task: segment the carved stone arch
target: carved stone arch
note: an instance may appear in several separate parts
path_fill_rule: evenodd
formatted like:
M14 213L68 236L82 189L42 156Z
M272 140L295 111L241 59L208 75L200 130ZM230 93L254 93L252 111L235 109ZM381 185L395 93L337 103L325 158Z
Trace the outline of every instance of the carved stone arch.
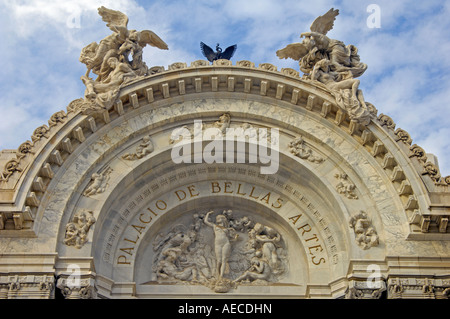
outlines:
M96 235L96 228L103 229L102 211L104 211L105 217L103 219L107 219L109 206L107 204L119 194L128 189L128 185L120 184L119 180L124 180L132 185L140 183L132 176L140 176L150 169L141 168L146 163L153 168L162 163L170 163L170 147L166 147L162 150L156 150L150 154L140 162L127 162L121 159L121 155L128 152L136 146L142 137L149 134L151 131L148 126L143 126L140 130L130 131L128 136L122 136L119 138L125 140L117 142L121 147L114 145L109 150L103 150L101 154L97 160L93 160L93 164L86 166L85 173L78 177L79 181L76 185L77 189L72 194L72 199L69 199L66 205L66 221L67 223L76 211L70 213L71 209L75 210L81 207L89 208L97 212L96 216L97 218L96 223L92 226L93 232L91 242L96 243L98 238L110 238L111 233L106 236L100 235ZM327 181L323 176L315 176L315 164L306 162L292 155L285 146L280 153L281 158L280 162L289 169L284 173L281 169L277 178L272 181L277 183L280 177L289 176L293 179L297 178L299 182L307 180L312 189L314 185L324 184L323 189L327 191L316 197L324 199L335 198L335 205L330 204L325 206L326 207L324 215L334 214L328 211L333 207L339 206L338 216L333 217L331 224L338 225L339 229L336 233L346 234L346 240L339 239L339 242L347 242L346 249L341 249L341 253L349 249L353 246L352 250L360 250L353 243L354 241L352 232L347 226L347 222L352 213L346 209L339 194L336 193L332 183L333 179ZM111 160L115 160L123 166L128 169L128 175L124 175L124 167L122 173L115 177L116 181L111 180L109 188L103 193L91 198L86 198L82 196L83 192L89 184L89 177L93 171L104 171L106 167L115 167L115 165L111 165ZM63 245L63 241L66 223L62 221L60 228L58 244L59 242L59 252L63 258L66 251L71 254L74 248ZM314 215L314 205L321 205L317 200L312 204L306 199L305 207L310 207L313 211L309 213L318 225L323 221L320 214ZM322 173L332 171L340 160L332 160L332 156L328 156L327 168ZM98 252L92 251L92 247L87 243L79 252L87 257ZM313 138L312 134L305 134L308 138L312 147L313 145L316 151L324 152L324 146L317 146L312 142ZM298 128L293 132L289 132L288 137L296 136L299 133L308 133ZM303 197L302 192L297 193L291 188L297 201L302 201ZM101 131L98 131L99 137L94 143L101 144L104 139ZM191 120L184 118L179 119L175 117L173 122L183 124L183 120ZM342 271L349 265L341 265L340 272L340 276L346 276ZM243 120L238 115L232 119L239 123ZM101 276L102 270L97 263L96 269ZM224 110L216 110L211 114L221 114ZM212 120L216 118L207 113L207 119ZM173 130L178 125L170 125L168 131ZM159 132L164 135L167 143L168 136L167 132ZM379 231L381 231L381 223L377 221ZM110 134L111 129L105 129L106 134ZM168 178L158 175L158 178L168 180ZM259 120L264 123L265 117L260 117ZM257 121L253 119L253 124L262 124ZM158 140L157 134L152 135L155 140ZM168 170L173 169L173 165L168 165ZM336 257L329 255L330 261ZM159 127L155 122L152 128ZM88 157L80 154L81 159ZM336 162L333 164L328 164L328 162ZM300 172L308 172L306 175ZM326 223L321 227L327 227ZM103 258L103 256L97 256L97 258ZM115 127L122 127L122 125L118 125ZM328 235L327 240L331 240ZM287 138L285 145L289 140ZM354 256L360 256L358 253ZM77 166L79 170L81 166Z
M158 199L171 194L170 215L189 223L186 218L199 208L205 214L207 205L217 211L228 206L242 216L246 215L271 225L286 236L287 250L299 247L303 257L292 257L289 270L295 272L299 266L301 275L286 275L291 281L269 282L275 287L280 284L289 286L289 296L306 297L342 297L350 286L357 290L369 275L369 265L379 265L382 277L396 283L405 272L397 263L417 256L417 251L428 258L411 266L433 275L437 272L432 262L436 252L446 248L438 239L447 238L445 194L435 182L434 170L424 171L425 160L412 151L412 146L401 139L385 116L372 120L366 127L351 121L334 102L333 98L324 88L288 72L279 72L272 68L259 68L225 64L185 67L157 73L122 87L116 103L110 110L87 115L76 108L80 101L72 103L63 122L57 121L38 139L15 159L17 165L2 185L3 198L0 235L9 238L10 251L28 251L31 257L45 255L45 273L54 273L62 278L59 286L63 287L71 265L80 265L83 285L81 295L108 297L149 297L163 295L157 288L165 285L142 275L142 258L125 277L107 264L116 261L126 247L117 244L124 241L125 229L115 228L121 216L128 227L132 225L127 216L137 218ZM239 127L247 123L255 128L279 129L279 170L273 176L260 174L261 165L239 164L174 164L170 153L174 144L169 143L171 132L184 126L191 128L197 118L211 127L226 112L231 118L230 127ZM239 183L248 188L244 193L249 194L253 186L287 198L281 215L260 200L236 194ZM212 182L219 182L222 190L228 180L233 187L233 194L207 194L181 202L174 193L179 187L187 193L189 185L198 185L197 191L207 191ZM154 232L147 230L141 239L144 243L132 248L144 259L156 232L166 232L171 223L155 217ZM326 258L320 269L314 269L308 244L317 241L310 234L317 234L325 255L317 255L316 262ZM237 291L258 294L262 286L248 284L228 289L227 294L232 297ZM80 223L85 226L83 236L70 236L70 223ZM203 296L218 293L206 285L190 283ZM420 239L434 240L435 250L425 249ZM364 237L357 220L373 232L371 236ZM173 285L173 297L183 291L183 285ZM16 257L6 254L5 266ZM130 208L138 199L141 210ZM301 226L309 223L313 230L309 231ZM92 184L103 179L97 190ZM262 211L260 216L250 209ZM273 295L282 296L281 289Z

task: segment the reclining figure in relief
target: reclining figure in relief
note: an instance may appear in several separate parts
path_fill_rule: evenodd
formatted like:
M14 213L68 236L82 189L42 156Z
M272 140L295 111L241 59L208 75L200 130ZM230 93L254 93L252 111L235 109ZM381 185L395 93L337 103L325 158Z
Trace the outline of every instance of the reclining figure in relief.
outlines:
M102 6L98 10L99 14L113 32L98 43L93 42L82 49L79 60L87 66L87 72L81 78L86 87L84 103L81 110L85 113L91 111L106 110L110 109L116 100L120 89L123 84L131 81L148 74L148 67L142 59L143 48L148 44L163 50L167 50L168 46L162 39L153 32L148 30L139 31L133 30L128 30L127 26L128 22L128 17L124 13L106 8ZM91 71L98 76L95 80L89 76Z
M328 90L335 97L337 105L346 112L351 120L355 120L361 124L367 125L376 114L376 111L370 103L365 103L362 91L358 89L360 81L354 78L361 76L367 70L367 65L361 62L356 47L352 45L346 45L341 41L328 38L325 34L333 28L335 18L340 12L332 8L325 14L315 19L310 28L311 32L302 33L299 37L304 38L302 42L290 44L275 53L281 59L291 58L298 61L300 69L305 74L304 79L318 82Z

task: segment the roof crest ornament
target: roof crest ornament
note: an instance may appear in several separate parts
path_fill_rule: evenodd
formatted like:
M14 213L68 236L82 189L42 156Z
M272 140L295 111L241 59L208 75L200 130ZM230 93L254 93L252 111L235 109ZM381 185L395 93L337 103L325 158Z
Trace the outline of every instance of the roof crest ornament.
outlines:
M351 120L356 120L359 124L367 125L376 115L376 111L370 103L365 103L362 91L358 88L360 81L354 78L361 76L367 70L367 65L361 62L359 57L357 48L353 45L345 45L342 41L331 39L325 35L333 28L336 17L340 12L331 8L328 12L314 20L310 27L310 32L301 33L300 38L304 38L301 43L296 43L290 44L276 52L277 56L281 59L285 59L290 58L299 61L300 70L305 74L304 79L316 82L327 89L335 98L337 105L346 112Z
M114 103L119 93L121 86L140 77L146 76L150 70L142 59L143 48L148 45L164 50L168 50L167 44L157 35L152 31L148 30L138 31L128 29L128 16L121 12L109 9L103 6L98 9L99 15L113 33L101 40L99 43L93 42L82 49L79 60L87 66L87 72L81 78L86 87L82 109L83 113L87 113L110 109ZM91 71L98 76L95 80L89 75Z

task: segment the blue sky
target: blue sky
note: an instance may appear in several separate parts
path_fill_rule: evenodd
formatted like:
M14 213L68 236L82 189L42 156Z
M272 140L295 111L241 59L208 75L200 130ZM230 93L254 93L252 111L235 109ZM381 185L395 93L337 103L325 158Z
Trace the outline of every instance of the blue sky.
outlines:
M46 123L53 113L64 109L73 100L83 96L84 86L80 79L87 69L78 59L82 48L93 41L98 42L111 32L96 12L100 5L126 13L129 17L129 29L149 29L158 34L169 46L169 52L150 47L144 50L144 59L149 66L167 66L175 62L191 62L203 58L199 48L200 40L212 46L219 42L222 48L237 43L238 49L232 61L249 60L256 64L268 62L277 66L298 69L297 61L278 59L275 52L290 43L298 42L300 33L308 31L312 21L333 7L341 12L328 36L357 46L362 62L368 64L368 69L359 79L366 100L373 104L379 111L392 117L398 127L409 131L414 143L437 156L442 176L450 175L450 18L450 1L395 1L359 0L345 1L259 0L185 0L181 1L93 0L20 0L0 0L0 23L2 74L0 81L0 149L16 149L22 142L29 140L34 129ZM380 28L370 28L367 23L370 13L366 10L370 4L376 4L380 10Z

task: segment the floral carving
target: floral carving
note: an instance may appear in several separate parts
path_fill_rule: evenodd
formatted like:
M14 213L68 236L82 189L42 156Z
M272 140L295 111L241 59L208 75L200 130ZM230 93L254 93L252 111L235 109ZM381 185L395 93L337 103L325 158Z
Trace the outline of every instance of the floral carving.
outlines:
M426 162L427 158L426 153L423 148L415 144L410 147L410 157L417 157L418 160L424 163Z
M17 155L18 159L22 159L24 157L28 154L34 154L33 150L32 152L33 145L31 142L27 141L20 145L17 151Z
M412 138L411 138L409 133L408 132L400 128L395 131L395 135L397 136L397 141L401 140L402 141L406 144L411 145L412 141Z
M39 141L42 137L48 138L49 129L47 125L42 125L34 130L32 137L31 137L33 142Z
M439 172L439 170L437 166L430 162L428 162L423 165L424 169L425 170L421 173L424 174L428 174L433 181L438 182L440 181L441 176Z
M19 168L19 160L15 159L12 159L5 164L4 170L0 175L0 179L1 181L5 181L7 182L10 176L16 172L22 172L22 170L23 169Z
M386 126L389 130L390 129L394 130L396 125L392 118L387 115L383 114L380 114L378 118L378 120L382 126Z
M241 67L254 68L255 68L255 64L253 62L246 60L240 60L242 61L237 61L236 65Z
M261 63L263 64L259 64L258 68L261 69L269 71L275 72L277 71L277 67L275 65L268 63Z
M50 127L56 126L59 123L64 123L67 117L66 113L62 110L57 112L52 115L48 122Z

